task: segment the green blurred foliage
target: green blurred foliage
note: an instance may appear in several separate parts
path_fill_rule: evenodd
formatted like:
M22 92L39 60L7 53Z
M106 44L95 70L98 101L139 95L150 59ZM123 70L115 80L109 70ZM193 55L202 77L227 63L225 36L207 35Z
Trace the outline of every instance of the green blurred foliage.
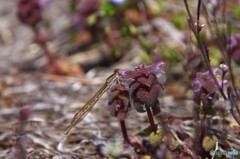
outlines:
M88 17L87 20L88 25L92 26L93 25L96 23L96 16L94 15L92 15Z
M214 67L218 67L220 63L222 58L221 57L221 53L220 52L216 47L212 46L213 47L209 47L209 56L211 61L211 65Z
M105 3L101 3L100 6L100 16L104 17L109 16L111 17L112 16L116 13L116 11L115 13L116 8L114 4L109 2L103 2Z
M134 25L130 25L129 28L129 32L130 30L131 35L137 35L138 31L136 27Z
M144 159L152 159L152 157L148 155L145 155L141 158Z
M199 34L200 38L203 42L206 42L207 37L206 30L205 32L204 27L200 32ZM192 42L196 45L194 46L198 46L197 39L195 37L194 33L191 33L192 38L193 36L192 40L194 40Z
M151 12L153 16L157 16L161 14L164 10L164 8L163 1L157 1L159 2L155 2L157 3L149 6L151 10Z
M121 57L122 53L120 48L115 48L114 50L113 48L112 55L116 58L117 58Z
M236 6L235 9L234 7L232 11L233 15L234 16L237 18L240 18L240 6Z
M177 28L181 30L184 30L182 29L186 28L186 23L187 25L186 19L186 15L182 13L177 14L173 15L172 15L170 20L173 25Z
M131 36L127 27L122 27L120 30L121 37L124 39L128 39L127 40L131 39Z
M138 39L140 43L144 50L148 53L150 53L153 47L153 44L148 41L147 39L142 36L138 36Z
M199 34L200 35L200 39L204 42L206 42L207 36L206 31L205 30L201 30Z
M156 5L152 6L151 10L152 8L152 13L154 16L158 15L162 13L163 9L161 5Z
M168 61L168 63L174 66L175 65L179 63L181 59L181 55L180 55L178 50L176 49L178 48L172 47L166 47L162 49L161 50L163 57L163 59Z
M145 53L144 51L140 53L140 58L144 63L148 65L151 64L151 59L150 55L146 52Z
M67 43L74 44L75 44L77 40L77 34L70 34L67 40L69 42Z

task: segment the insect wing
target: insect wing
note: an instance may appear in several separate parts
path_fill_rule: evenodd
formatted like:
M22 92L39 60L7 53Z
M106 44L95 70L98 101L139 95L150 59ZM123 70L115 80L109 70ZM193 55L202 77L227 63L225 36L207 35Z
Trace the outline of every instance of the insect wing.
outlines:
M119 70L116 71L106 79L106 82L104 84L95 94L84 106L79 109L79 110L74 116L70 125L66 130L64 133L66 135L68 134L70 130L80 122L93 108L96 103L99 99L108 89L111 85L113 81L117 79Z
M66 130L64 133L66 135L68 134L71 129L75 126L83 119L84 119L87 114L93 109L94 105L94 104L90 105L86 105L79 109L79 111L75 114L73 119L72 120L71 124L70 125Z

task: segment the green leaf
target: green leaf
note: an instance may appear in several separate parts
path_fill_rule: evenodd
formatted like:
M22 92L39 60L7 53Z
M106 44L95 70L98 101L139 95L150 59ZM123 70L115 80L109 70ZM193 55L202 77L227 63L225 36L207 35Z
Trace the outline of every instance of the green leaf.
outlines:
M147 53L143 51L144 52L140 53L140 58L144 63L149 64L151 63L151 59L149 55L148 53L147 55ZM157 110L156 109L156 111L157 111Z
M158 144L162 141L163 137L163 131L160 127L160 129L158 129L156 133L154 132L151 133L149 137L150 137L150 143L154 145Z
M148 155L144 155L143 157L142 155L142 159L152 159L152 157Z
M205 151L209 151L214 149L217 141L218 141L217 137L214 135L212 136L206 136L203 138L202 145Z
M114 57L119 58L122 54L120 49L119 48L115 48L117 49L114 49L112 53Z
M219 66L219 65L221 61L221 54L219 50L215 47L209 47L209 54L211 61L211 65L216 67Z
M238 6L234 8L233 11L233 15L236 17L240 17L240 6Z
M146 40L143 36L139 36L139 41L141 45L145 50L145 51L150 52L151 52L151 51L153 47L153 46L148 40L147 42L147 38Z
M113 16L115 13L115 8L114 4L107 2L103 2L105 3L101 3L100 8L100 16L104 17L109 16Z
M202 30L198 33L200 34L200 38L202 41L206 41L207 38L206 31Z
M186 16L185 15L180 13L181 14L174 15L171 17L171 21L174 26L179 29L182 30L185 28L187 22L186 21Z
M165 47L162 49L163 57L163 58L170 62L171 64L175 66L177 64L178 64L181 59L180 54L177 49L178 48L172 47Z
M88 17L87 20L88 25L90 25L90 26L95 24L96 23L96 19L95 15L92 15Z
M137 29L134 25L130 25L129 28L130 32L132 35L136 35L138 33Z
M158 15L163 11L163 9L162 5L158 4L159 5L155 5L151 6L152 12L152 14L157 16Z
M120 30L121 37L125 39L130 39L130 37L131 37L127 28L126 27L122 27Z

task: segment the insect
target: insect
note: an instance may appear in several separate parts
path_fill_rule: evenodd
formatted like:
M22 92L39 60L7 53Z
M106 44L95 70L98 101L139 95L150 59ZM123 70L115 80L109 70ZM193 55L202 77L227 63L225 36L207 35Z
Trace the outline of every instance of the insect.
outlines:
M118 69L116 69L113 74L108 77L105 82L100 88L94 95L92 98L90 98L86 104L78 110L78 111L74 116L71 122L71 123L65 131L64 134L67 135L71 129L79 123L93 108L96 103L103 94L109 89L113 82L119 79L120 70Z

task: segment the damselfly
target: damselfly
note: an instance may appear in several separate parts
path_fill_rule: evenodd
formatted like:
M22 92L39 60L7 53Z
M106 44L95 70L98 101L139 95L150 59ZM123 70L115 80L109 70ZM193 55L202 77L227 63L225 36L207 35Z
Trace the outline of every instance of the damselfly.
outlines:
M80 122L93 108L96 103L103 94L107 91L114 81L115 81L119 78L119 74L120 70L118 69L116 69L113 74L108 77L105 82L103 86L95 93L93 97L89 99L89 100L84 106L80 108L76 114L74 116L72 120L70 125L68 127L64 133L66 135L68 134L70 130Z

